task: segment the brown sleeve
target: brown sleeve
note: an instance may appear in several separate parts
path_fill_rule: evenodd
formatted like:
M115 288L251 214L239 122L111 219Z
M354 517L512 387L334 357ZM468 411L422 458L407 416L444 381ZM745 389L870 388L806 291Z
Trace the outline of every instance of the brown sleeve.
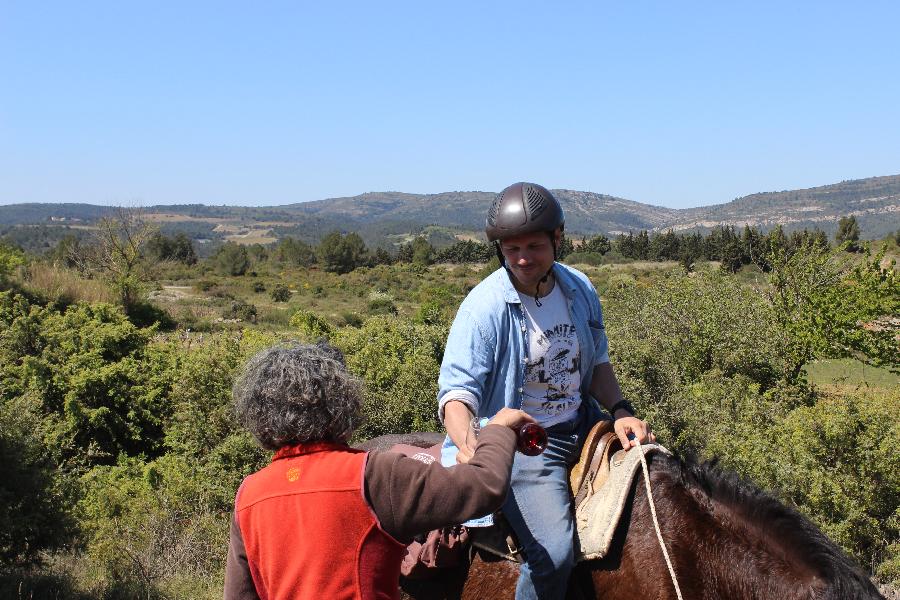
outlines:
M365 472L366 495L384 530L399 541L408 543L416 535L442 526L456 524L491 513L501 506L507 495L516 441L514 430L500 425L487 425L480 434L474 455L468 463L447 468L436 462L430 465L394 452L372 452L368 459Z
M241 532L235 515L231 520L229 548L226 564L224 592L224 600L260 600L252 578Z

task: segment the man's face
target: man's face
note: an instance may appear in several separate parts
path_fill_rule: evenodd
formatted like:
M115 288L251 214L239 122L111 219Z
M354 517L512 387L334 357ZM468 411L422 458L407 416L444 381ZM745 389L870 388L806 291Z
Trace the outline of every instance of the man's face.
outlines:
M544 232L537 232L508 238L500 242L501 251L505 258L513 277L513 282L517 290L524 293L534 294L538 284L551 267L554 261L554 255L553 244L549 235ZM561 232L557 231L553 235L558 245L560 238Z

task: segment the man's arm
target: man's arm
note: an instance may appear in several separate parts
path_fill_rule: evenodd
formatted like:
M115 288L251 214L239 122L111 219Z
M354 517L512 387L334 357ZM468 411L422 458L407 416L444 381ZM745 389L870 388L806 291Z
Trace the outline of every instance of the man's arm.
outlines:
M614 425L615 431L623 447L627 449L637 445L635 441L628 438L630 433L642 443L655 442L655 436L646 422L635 417L629 407L618 406L624 399L612 366L609 361L594 366L590 388L591 393L613 416L615 420Z
M474 438L471 421L474 417L468 406L461 401L449 400L444 406L444 424L449 436L458 449L457 462L466 464L472 458L475 449Z

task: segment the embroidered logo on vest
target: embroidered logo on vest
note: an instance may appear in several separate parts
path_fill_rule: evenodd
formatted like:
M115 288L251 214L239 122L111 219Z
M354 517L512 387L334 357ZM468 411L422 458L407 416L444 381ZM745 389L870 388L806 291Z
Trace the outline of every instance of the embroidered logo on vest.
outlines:
M290 467L286 472L286 477L289 482L294 482L298 480L300 472L298 467Z

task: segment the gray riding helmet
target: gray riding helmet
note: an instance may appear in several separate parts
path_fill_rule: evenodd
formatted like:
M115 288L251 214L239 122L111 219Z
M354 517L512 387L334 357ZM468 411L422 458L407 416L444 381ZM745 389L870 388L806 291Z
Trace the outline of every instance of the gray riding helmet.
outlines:
M559 203L549 190L540 185L526 182L519 182L505 188L495 199L488 212L485 231L489 244L514 236L536 232L551 232L564 226L564 215Z

